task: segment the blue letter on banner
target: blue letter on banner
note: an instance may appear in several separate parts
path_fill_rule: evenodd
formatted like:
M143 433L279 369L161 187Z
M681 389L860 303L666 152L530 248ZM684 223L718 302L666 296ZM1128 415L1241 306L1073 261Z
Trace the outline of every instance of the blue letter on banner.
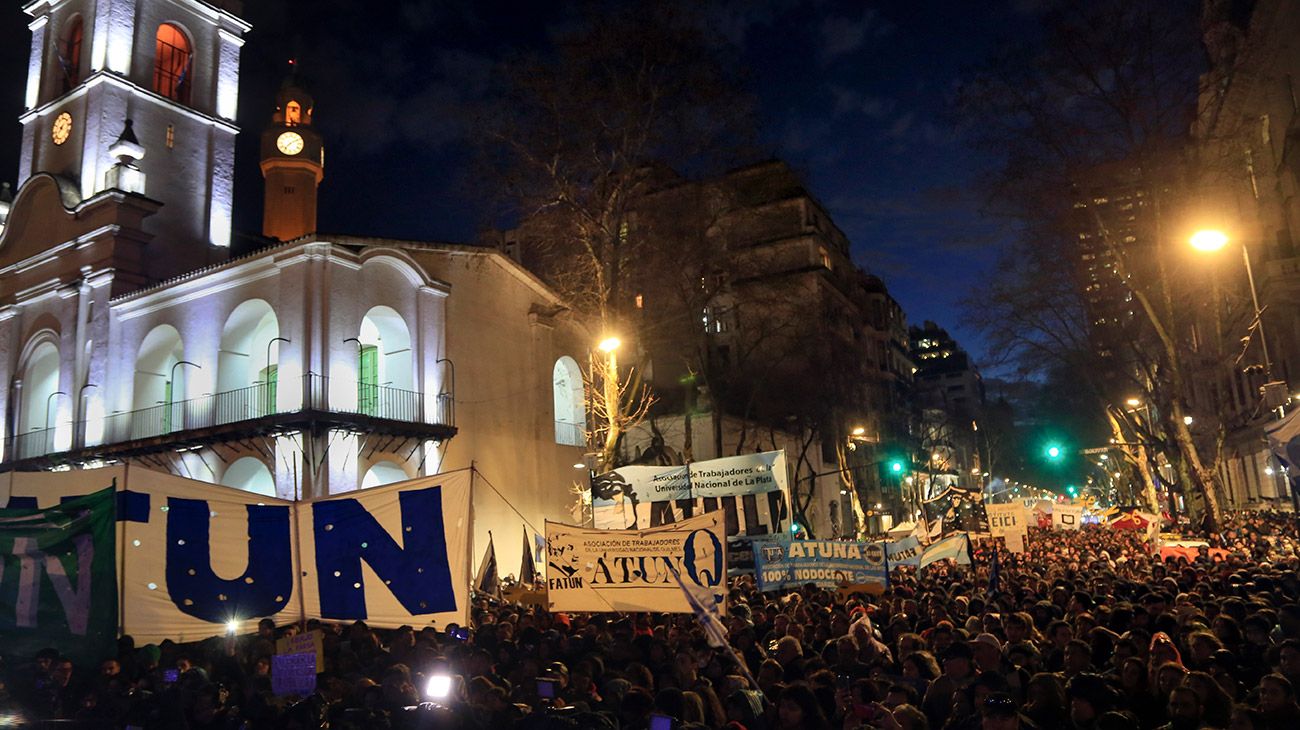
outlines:
M404 548L399 545L357 499L342 499L317 502L312 505L316 560L322 618L354 620L368 618L360 561L364 559L407 611L414 615L453 611L456 607L446 548L440 486L398 493Z
M291 561L290 516L288 507L247 505L248 519L248 563L244 574L233 580L225 580L216 576L211 567L209 508L208 501L168 497L166 580L171 600L182 612L213 623L224 623L230 620L274 615L285 607L293 590L293 570Z

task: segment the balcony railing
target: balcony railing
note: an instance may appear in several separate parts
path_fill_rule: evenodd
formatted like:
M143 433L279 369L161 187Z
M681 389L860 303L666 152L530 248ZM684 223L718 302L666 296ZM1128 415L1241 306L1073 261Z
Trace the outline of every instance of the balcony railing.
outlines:
M285 414L312 412L355 415L383 420L454 427L454 393L446 392L437 394L432 414L425 411L425 394L383 385L336 380L332 383L329 377L309 373L301 377L301 402L282 407L276 400L297 401L297 394L289 391L286 383L272 381L234 390L112 414L101 419L78 423L75 428L69 428L79 447L91 439L102 445L154 438L177 432L204 429ZM13 436L6 461L19 460L42 456L56 451L56 427Z

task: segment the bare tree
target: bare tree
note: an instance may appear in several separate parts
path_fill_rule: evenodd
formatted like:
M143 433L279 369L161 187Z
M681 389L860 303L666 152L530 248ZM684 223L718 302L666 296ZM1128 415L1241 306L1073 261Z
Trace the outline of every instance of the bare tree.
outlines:
M1195 283L1176 269L1192 178L1207 161L1188 157L1188 130L1196 114L1204 60L1198 33L1196 2L1102 0L1073 5L1048 17L1041 46L1033 51L1019 50L996 60L963 91L963 109L973 133L987 149L999 149L1002 168L990 193L998 211L1022 221L1025 239L1006 257L991 296L994 306L981 310L982 325L1030 370L1052 362L1070 367L1096 393L1100 407L1138 393L1160 423L1144 422L1121 410L1113 421L1116 439L1166 450L1204 527L1213 531L1220 520L1218 467L1225 424L1217 418L1214 437L1198 439L1187 416L1199 379L1222 380L1231 366L1221 337L1205 336L1203 311L1194 306ZM1062 266L1079 261L1078 236L1090 235L1113 264L1119 291L1132 299L1133 327L1119 328L1107 322L1111 335L1119 331L1124 352L1111 352L1106 364L1096 360L1098 328L1080 296L1081 277ZM1095 214L1084 191L1097 188L1099 176L1112 185L1136 191L1140 234L1132 239L1117 234L1112 221ZM1045 244L1055 260L1044 258L1034 246ZM1145 454L1133 453L1148 479Z
M620 355L632 365L641 366L632 319L635 292L629 287L655 241L637 228L636 213L654 193L677 182L682 171L697 173L716 169L747 138L748 105L725 48L703 33L694 19L664 4L638 4L592 19L558 38L552 50L514 61L503 69L502 94L480 122L486 177L502 197L504 217L520 223L518 234L524 263L550 283L603 337L615 334L631 345ZM614 466L622 415L615 412L601 450L602 469ZM597 406L612 412L612 403Z

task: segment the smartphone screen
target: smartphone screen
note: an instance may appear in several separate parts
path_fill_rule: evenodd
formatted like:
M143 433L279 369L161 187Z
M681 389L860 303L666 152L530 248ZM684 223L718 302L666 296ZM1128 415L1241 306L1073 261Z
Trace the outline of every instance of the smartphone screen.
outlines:
M553 680L541 680L540 678L537 682L537 693L540 698L547 699L555 699L555 688Z
M177 682L179 677L179 670L175 669L166 669L163 673L163 679L165 683L170 684Z
M669 716L657 714L652 714L650 718L649 730L673 730L674 724L673 718Z

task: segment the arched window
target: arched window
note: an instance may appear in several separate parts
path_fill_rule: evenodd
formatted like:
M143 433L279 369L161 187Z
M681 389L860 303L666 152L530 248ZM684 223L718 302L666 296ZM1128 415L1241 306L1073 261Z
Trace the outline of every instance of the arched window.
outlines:
M391 308L382 305L371 308L363 318L359 334L358 391L358 410L367 415L404 420L416 420L420 417L414 385L413 359L409 329L400 314Z
M360 486L364 489L404 481L410 478L402 467L395 462L384 460L376 463L369 468L362 478Z
M59 392L60 353L53 341L47 340L32 348L22 373L23 389L23 401L18 412L15 455L20 459L46 454L54 450L54 429L56 425Z
M301 124L301 105L296 101L289 101L286 106L285 111L285 122L286 126L296 126Z
M84 33L84 25L81 16L77 15L70 20L60 41L58 50L62 76L62 90L65 94L80 82L81 53Z
M186 381L191 365L185 365L183 343L179 332L170 325L159 325L151 330L143 340L136 359L131 427L130 438L147 438L183 428L183 409L180 404L185 399Z
M563 356L556 361L553 371L553 399L555 418L555 439L557 444L583 447L585 444L586 419L584 389L581 371L574 359L568 356Z
M219 393L232 393L223 397L223 404L217 416L221 423L259 417L277 412L278 371L280 344L278 320L270 304L260 299L252 299L242 303L231 312L223 328L218 356L217 389Z
M193 53L190 41L181 29L171 23L165 23L159 26L156 39L156 51L154 75L154 90L161 95L184 104L189 104L190 98Z
M222 485L270 497L276 497L274 478L267 466L259 459L252 457L243 457L230 464L220 481Z

